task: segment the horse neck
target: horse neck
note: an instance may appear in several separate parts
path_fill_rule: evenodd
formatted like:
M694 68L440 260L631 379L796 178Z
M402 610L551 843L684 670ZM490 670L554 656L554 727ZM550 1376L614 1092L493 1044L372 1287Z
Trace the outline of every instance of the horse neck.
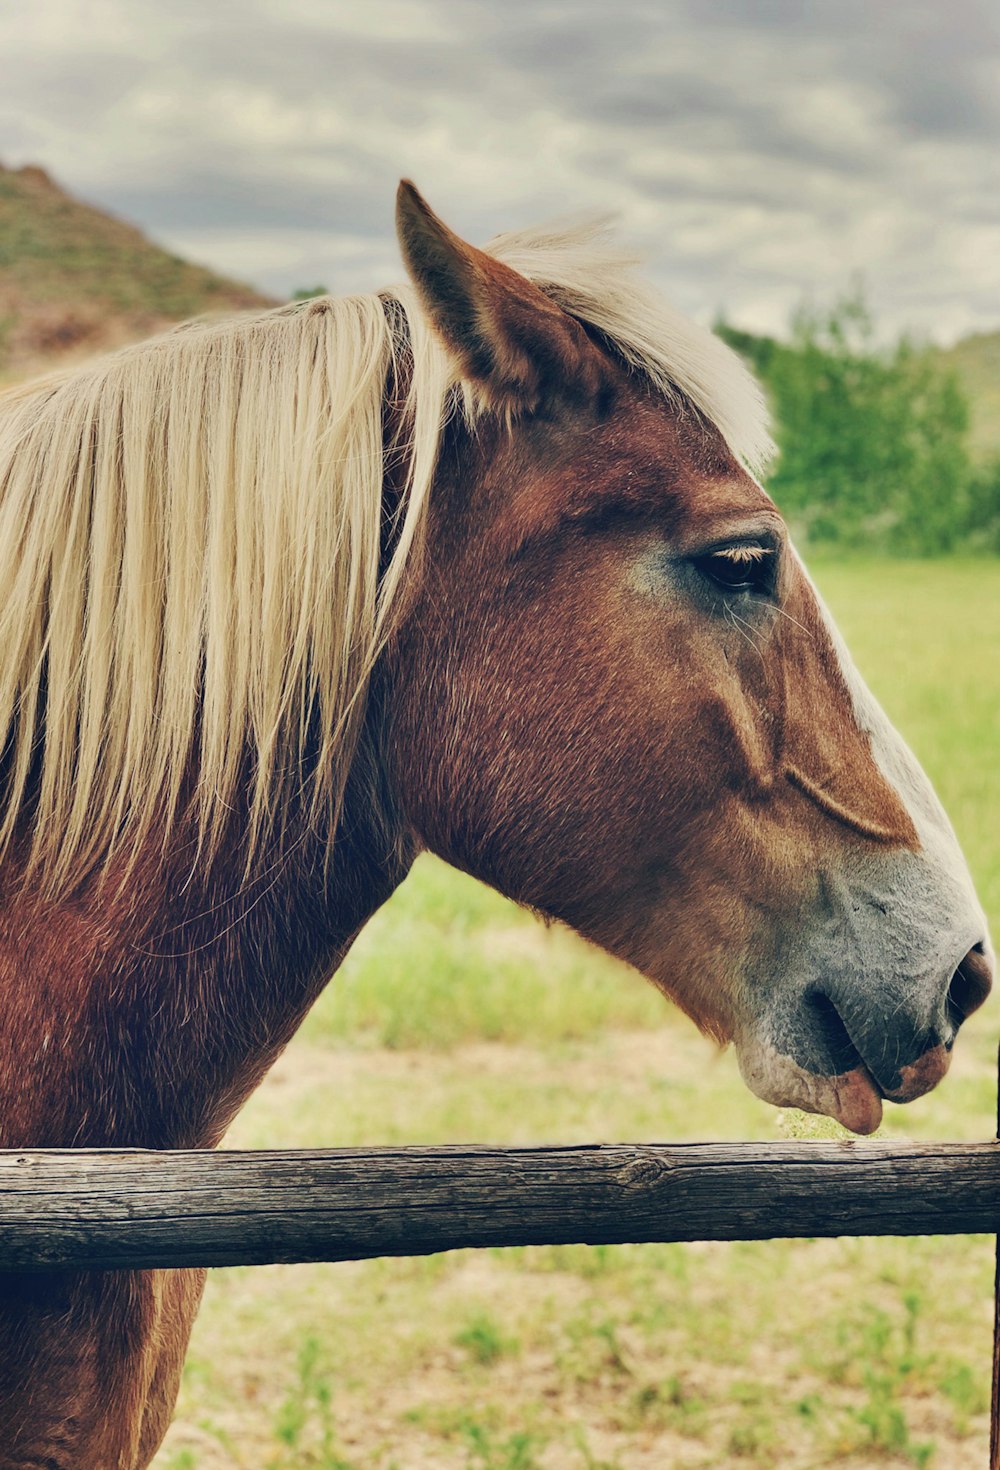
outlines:
M101 1146L188 1147L213 1145L299 1024L364 923L404 876L412 857L375 813L370 784L380 776L368 743L367 770L349 782L332 856L303 816L299 838L286 842L283 857L262 853L248 877L243 855L221 855L206 872L191 875L191 849L142 857L121 882L92 882L65 900L42 903L9 881L0 904L0 1145L5 1146Z

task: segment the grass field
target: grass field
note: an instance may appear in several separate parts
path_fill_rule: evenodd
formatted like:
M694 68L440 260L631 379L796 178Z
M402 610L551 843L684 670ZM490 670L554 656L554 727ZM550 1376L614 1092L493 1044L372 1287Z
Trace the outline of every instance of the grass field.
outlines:
M192 1343L176 1422L156 1463L157 1470L690 1470L699 1467L913 1466L968 1470L986 1465L993 1243L985 1238L509 1250L329 1266L242 1269L214 1272ZM501 1142L771 1138L837 1127L769 1109L744 1091L731 1053L720 1055L638 978L562 931L544 929L500 898L427 858L367 930L289 1051L230 1132L229 1144L245 1147L458 1141ZM1000 911L1000 562L820 565L817 577L865 674L936 780L965 845L995 924ZM906 1109L888 1108L882 1136L975 1139L994 1132L996 1001L972 1020L940 1090Z

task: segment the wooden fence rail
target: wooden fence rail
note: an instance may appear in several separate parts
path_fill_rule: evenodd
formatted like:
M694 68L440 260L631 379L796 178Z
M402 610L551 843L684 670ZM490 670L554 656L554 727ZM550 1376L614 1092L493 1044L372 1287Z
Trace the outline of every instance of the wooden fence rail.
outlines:
M1000 1233L1000 1141L972 1144L842 1143L603 1145L525 1148L440 1147L240 1152L77 1150L0 1151L0 1271L205 1266L344 1260L490 1246L787 1238L791 1237ZM990 1470L1000 1470L1000 1247L998 1242Z
M842 1142L643 1145L517 1148L426 1147L273 1152L0 1151L0 1269L24 1271L69 1268L213 1266L415 1255L473 1246L753 1239L787 1237L996 1233L1000 1227L1000 1143L928 1144Z

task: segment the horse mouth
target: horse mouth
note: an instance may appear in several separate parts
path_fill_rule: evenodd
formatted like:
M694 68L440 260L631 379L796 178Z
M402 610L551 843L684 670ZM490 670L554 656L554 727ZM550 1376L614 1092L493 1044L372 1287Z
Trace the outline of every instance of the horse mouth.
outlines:
M867 1135L877 1130L882 1120L884 1095L876 1080L862 1062L858 1067L824 1080L829 1085L830 1103L819 1110L832 1117L846 1129L860 1135Z
M942 1079L950 1066L951 1052L960 1022L948 1028L945 1035L927 1033L905 1061L896 1056L891 1061L883 1054L874 1056L855 1041L852 1033L837 1007L824 994L810 999L810 1010L821 1022L824 1033L824 1044L835 1064L831 1069L832 1074L849 1076L862 1075L882 1099L903 1104L913 1101L933 1089Z
M743 1078L752 1091L772 1104L830 1116L851 1132L864 1135L874 1132L881 1122L884 1100L905 1104L932 1090L944 1076L951 1060L951 1046L928 1036L928 1046L911 1061L893 1068L891 1079L886 1068L874 1059L869 1064L835 1005L826 996L816 995L808 1000L801 1033L792 1042L782 1043L750 1034L737 1041L737 1053Z
M856 1051L854 1063L844 1062L836 1071L818 1072L804 1067L769 1041L746 1037L736 1042L737 1057L743 1078L750 1090L763 1100L777 1107L790 1107L830 1117L855 1134L866 1135L875 1131L881 1123L884 1093Z
M818 1111L832 1117L849 1131L862 1135L874 1132L881 1123L884 1100L888 1095L873 1072L866 1064L837 1008L826 996L819 995L811 999L809 1008L822 1038L822 1048L829 1058L829 1072L812 1074L821 1085L817 1100L820 1106L800 1102L795 1105L808 1111Z
M805 1111L812 1111L829 1116L850 1132L860 1135L867 1135L876 1131L881 1124L885 1095L877 1081L867 1067L859 1060L858 1065L840 1073L824 1077L808 1074L809 1086L805 1094L791 1104Z

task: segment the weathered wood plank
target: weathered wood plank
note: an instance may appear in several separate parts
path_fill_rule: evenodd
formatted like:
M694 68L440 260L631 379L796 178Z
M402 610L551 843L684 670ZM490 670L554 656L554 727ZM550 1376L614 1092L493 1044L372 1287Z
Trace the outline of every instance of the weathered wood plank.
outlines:
M841 1143L622 1145L511 1149L444 1147L272 1152L0 1151L0 1270L251 1264L415 1255L472 1246L750 1239L811 1236L994 1233L1000 1229L1000 1144Z

